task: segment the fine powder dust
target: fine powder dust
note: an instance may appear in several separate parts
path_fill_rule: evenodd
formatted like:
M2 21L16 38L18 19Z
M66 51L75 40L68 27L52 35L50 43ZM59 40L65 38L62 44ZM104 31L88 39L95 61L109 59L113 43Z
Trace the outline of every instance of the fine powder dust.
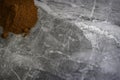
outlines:
M32 27L34 27L35 24L37 20L37 9L35 5L34 4L34 0L0 0L0 26L4 27L3 28L2 38L3 36L3 38L7 38L9 34L9 32L11 32L17 34L22 34L27 35L30 31Z

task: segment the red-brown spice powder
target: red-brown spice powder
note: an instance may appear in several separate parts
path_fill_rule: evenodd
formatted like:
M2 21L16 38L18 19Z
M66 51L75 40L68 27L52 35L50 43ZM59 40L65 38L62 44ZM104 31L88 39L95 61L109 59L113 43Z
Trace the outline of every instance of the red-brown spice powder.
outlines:
M2 0L0 3L0 26L4 27L3 28L2 38L3 36L3 38L7 38L10 31L11 32L17 34L23 34L27 35L32 27L34 27L35 24L37 20L37 9L35 5L34 4L34 0Z

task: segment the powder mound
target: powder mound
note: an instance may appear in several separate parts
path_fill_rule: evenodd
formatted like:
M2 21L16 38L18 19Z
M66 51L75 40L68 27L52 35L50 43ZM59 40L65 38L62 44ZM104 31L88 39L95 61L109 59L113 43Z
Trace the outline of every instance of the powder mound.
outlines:
M11 32L17 34L22 34L27 35L30 31L31 28L34 27L35 24L37 20L37 9L35 5L34 4L34 0L0 0L0 26L4 27L3 28L2 38L3 36L3 38L7 38L10 31Z

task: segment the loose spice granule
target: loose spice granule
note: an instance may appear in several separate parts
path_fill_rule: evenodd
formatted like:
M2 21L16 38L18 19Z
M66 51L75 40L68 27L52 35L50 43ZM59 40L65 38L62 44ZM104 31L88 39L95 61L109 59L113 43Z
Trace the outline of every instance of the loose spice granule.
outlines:
M35 24L37 20L37 9L35 5L34 4L34 0L0 0L0 26L4 27L3 28L2 38L3 36L3 38L7 38L10 31L11 32L17 34L23 34L27 35L32 27L34 27Z

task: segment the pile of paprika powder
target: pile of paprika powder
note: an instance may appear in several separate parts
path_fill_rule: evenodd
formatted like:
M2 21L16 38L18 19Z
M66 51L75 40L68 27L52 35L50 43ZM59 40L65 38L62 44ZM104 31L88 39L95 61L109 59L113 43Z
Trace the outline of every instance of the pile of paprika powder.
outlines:
M3 38L7 38L9 34L9 32L11 32L17 34L22 34L27 35L30 31L32 27L34 27L35 24L37 20L37 9L35 5L34 4L34 0L0 0L0 26L4 27L3 28L2 38L3 36Z

